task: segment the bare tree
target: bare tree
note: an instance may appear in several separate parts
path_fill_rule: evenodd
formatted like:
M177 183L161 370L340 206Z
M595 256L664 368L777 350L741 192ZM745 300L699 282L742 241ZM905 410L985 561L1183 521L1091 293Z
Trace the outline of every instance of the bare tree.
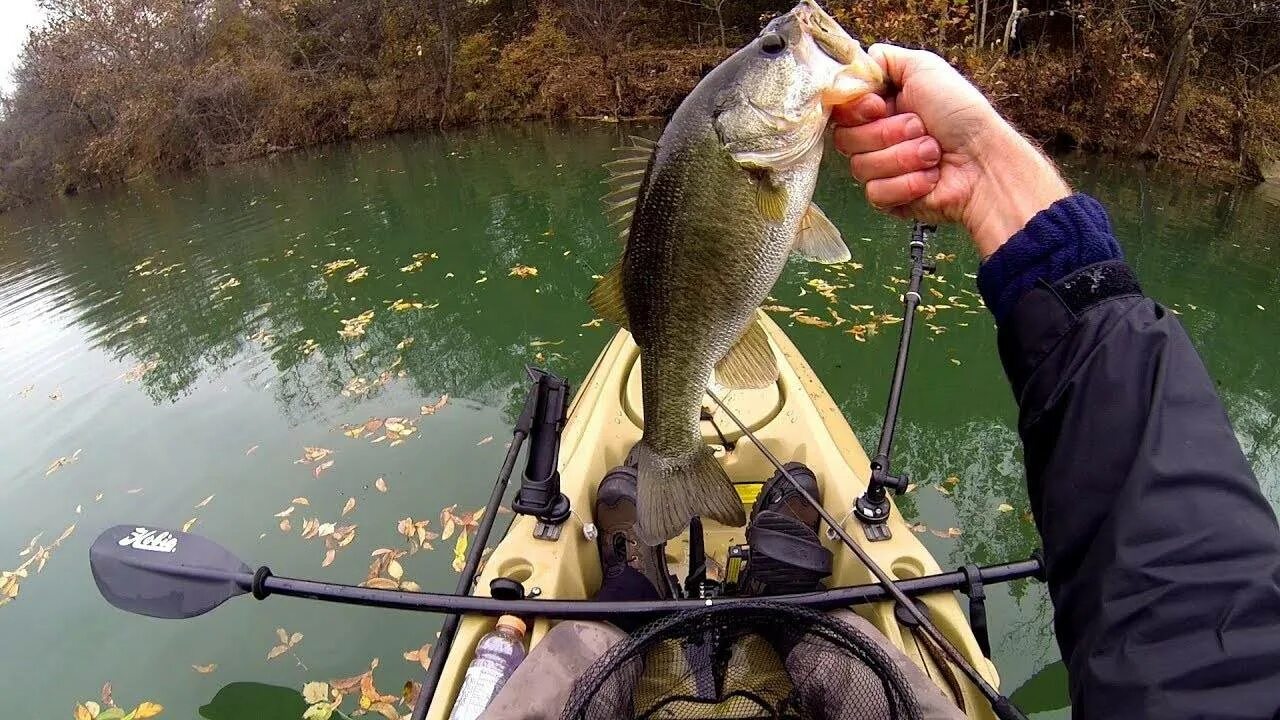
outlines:
M616 72L613 61L619 53L627 48L630 42L630 15L637 5L637 0L567 0L565 5L567 12L567 24L569 31L592 50L600 60L606 78L613 88L615 99L615 115L621 115L623 103L623 94L621 81Z

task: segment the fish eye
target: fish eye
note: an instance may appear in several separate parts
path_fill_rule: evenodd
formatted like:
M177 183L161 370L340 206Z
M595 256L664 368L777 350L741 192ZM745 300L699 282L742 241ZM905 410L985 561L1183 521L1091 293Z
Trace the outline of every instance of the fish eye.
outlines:
M761 36L761 49L766 53L770 55L777 55L786 49L787 44L784 38L779 34L775 32L768 32Z

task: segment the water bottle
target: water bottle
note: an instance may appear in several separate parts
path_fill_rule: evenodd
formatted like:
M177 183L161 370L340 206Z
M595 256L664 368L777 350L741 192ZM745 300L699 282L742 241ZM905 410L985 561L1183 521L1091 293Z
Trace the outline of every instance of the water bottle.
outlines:
M515 616L503 615L497 621L496 628L481 638L477 644L474 657L467 669L463 683L448 720L475 720L497 695L526 654L523 641L526 630L525 623Z

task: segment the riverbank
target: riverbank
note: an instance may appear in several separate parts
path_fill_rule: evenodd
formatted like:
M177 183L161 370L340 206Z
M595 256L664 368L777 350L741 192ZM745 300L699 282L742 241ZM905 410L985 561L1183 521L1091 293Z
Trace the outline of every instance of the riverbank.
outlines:
M463 11L446 0L431 9L407 0L209 4L193 15L167 3L105 1L120 12L99 12L90 0L69 0L31 37L16 75L17 89L0 107L0 210L148 175L184 172L317 144L486 122L542 118L667 116L706 72L755 32L763 18L783 8L771 2L718 3L658 2L641 6L633 0L500 0ZM1020 129L1049 146L1166 160L1254 181L1280 156L1280 87L1273 76L1280 65L1280 20L1253 23L1247 33L1219 37L1203 17L1185 42L1166 48L1171 18L1127 16L1109 5L1078 3L1078 17L1054 11L1051 2L1000 32L1004 2L983 0L981 12L959 7L916 8L887 0L858 2L830 2L832 13L866 43L882 38L936 50L965 72Z

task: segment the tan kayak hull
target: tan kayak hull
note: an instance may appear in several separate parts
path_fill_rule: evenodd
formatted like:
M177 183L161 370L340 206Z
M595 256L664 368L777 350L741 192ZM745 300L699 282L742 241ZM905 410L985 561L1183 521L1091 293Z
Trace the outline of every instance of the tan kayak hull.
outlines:
M533 539L534 519L519 515L489 558L474 593L486 596L493 577L512 577L543 599L587 599L600 587L601 571L596 545L583 535L583 522L590 522L596 485L609 469L622 463L641 433L638 350L627 331L619 331L606 347L577 391L563 435L560 459L562 488L575 511L557 542ZM856 520L848 515L855 499L865 490L869 476L869 458L831 397L782 329L763 313L759 315L778 359L780 375L777 385L763 390L725 391L720 395L779 459L802 461L819 476L824 507L844 525L878 564L899 579L941 572L941 568L894 508L888 521L893 538L878 542L866 541ZM942 670L932 654L895 620L891 603L876 603L855 608L928 673L950 697L958 685L970 718L994 717L980 693L954 669ZM463 619L427 717L431 720L446 720L478 638L493 627L493 618L476 616ZM983 657L955 593L939 593L921 598L939 629L993 685L999 686L995 666ZM772 465L745 437L720 461L733 482L760 482L774 474ZM875 578L836 540L827 542L836 557L830 587L874 583ZM722 568L728 544L744 542L744 528L727 528L710 521L706 525L706 551ZM687 561L687 535L668 542L667 553L673 571L682 578ZM553 621L538 618L529 635L531 644L538 643ZM716 422L730 440L737 440L742 433L721 413ZM708 444L720 443L712 424L702 423Z

